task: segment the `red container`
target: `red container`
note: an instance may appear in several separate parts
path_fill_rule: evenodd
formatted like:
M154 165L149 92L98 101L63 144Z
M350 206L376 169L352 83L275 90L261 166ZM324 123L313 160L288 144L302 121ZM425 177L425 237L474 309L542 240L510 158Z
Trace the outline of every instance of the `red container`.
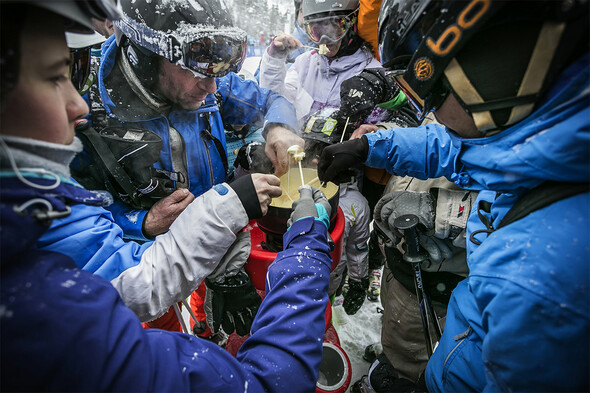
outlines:
M265 285L266 273L269 265L273 262L278 253L269 251L263 248L262 243L266 241L266 234L260 229L255 221L251 221L245 229L250 232L252 245L251 252L245 267L246 272L248 273L254 286L259 290L265 290ZM330 253L333 260L331 271L336 267L342 255L342 236L344 231L345 223L344 214L339 207L336 218L332 226L330 234L334 243L334 250Z

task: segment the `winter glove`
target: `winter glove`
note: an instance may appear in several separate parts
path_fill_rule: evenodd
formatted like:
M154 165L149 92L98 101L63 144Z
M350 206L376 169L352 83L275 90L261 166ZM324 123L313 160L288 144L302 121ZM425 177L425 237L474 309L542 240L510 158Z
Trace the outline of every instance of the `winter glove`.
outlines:
M349 283L349 288L343 296L344 299L342 304L345 311L348 315L352 315L356 314L361 307L365 299L366 293L369 285L368 276L359 281L353 280L349 278L348 285Z
M365 69L361 73L346 80L342 84L340 90L340 110L343 116L348 117L354 122L366 118L373 110L377 104L386 103L390 104L384 109L397 109L398 106L404 105L407 100L403 94L396 100L394 100L400 91L392 78L386 75L384 69Z
M395 245L404 236L394 227L394 221L399 217L406 214L415 214L418 218L421 231L419 235L419 241L421 246L429 255L430 264L439 264L444 260L451 257L456 249L452 244L451 240L445 239L440 239L432 235L435 224L435 202L429 193L409 191L392 191L380 199L375 208L374 215L375 219L374 223L380 231L386 234Z
M233 276L224 278L220 281L213 281L208 278L204 280L207 287L207 297L211 296L211 304L212 332L217 332L221 326L224 332L231 335L234 331L240 336L244 336L249 333L252 324L255 316L261 303L261 299L246 272L242 270L237 274Z
M320 181L325 182L332 181L338 184L350 181L353 173L350 168L363 164L368 157L369 149L368 139L364 136L363 137L328 146L323 151L320 158L318 166L318 174Z
M330 224L329 219L331 211L331 207L327 199L322 191L308 185L299 187L300 198L292 203L292 214L287 222L288 229L296 221L302 218L309 217L314 217L329 228Z
M254 317L261 302L260 298L243 268L250 253L251 245L250 232L237 232L236 239L224 256L215 270L206 278L205 283L208 289L206 293L205 306L208 324L212 329L213 333L218 333L220 325L228 335L235 331L242 336L248 333Z

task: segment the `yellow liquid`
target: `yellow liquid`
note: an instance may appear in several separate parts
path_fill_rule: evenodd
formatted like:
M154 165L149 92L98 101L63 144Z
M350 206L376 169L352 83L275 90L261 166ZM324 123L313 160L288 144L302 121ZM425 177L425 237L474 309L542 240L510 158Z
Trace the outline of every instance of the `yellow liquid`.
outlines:
M271 205L276 207L291 208L293 201L299 199L299 194L298 189L301 185L301 176L299 171L299 167L291 167L287 173L280 177L283 194L277 198L273 198ZM317 170L314 168L302 168L303 178L306 184L319 189L325 194L327 199L329 199L339 191L339 187L332 183L327 183L327 187L322 187L317 175Z

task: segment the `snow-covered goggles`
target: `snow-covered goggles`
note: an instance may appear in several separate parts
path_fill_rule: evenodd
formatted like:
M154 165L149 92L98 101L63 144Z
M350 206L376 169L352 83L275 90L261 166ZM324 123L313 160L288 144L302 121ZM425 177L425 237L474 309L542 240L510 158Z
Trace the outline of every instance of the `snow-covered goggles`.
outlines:
M200 74L211 77L223 76L230 72L237 72L246 57L247 40L231 39L224 36L216 35L200 37L184 45L184 65L188 68Z
M247 36L245 32L237 28L229 27L207 30L197 28L180 30L170 33L166 33L152 29L144 24L139 23L124 15L123 19L114 22L115 26L132 41L143 48L167 59L173 63L183 66L205 77L220 77L232 72L238 72L245 58L247 46Z
M71 81L74 86L79 92L83 91L91 69L91 47L82 48L70 49L70 63L68 72Z
M354 13L344 16L329 16L315 19L304 23L307 35L309 36L311 40L317 43L323 42L334 43L343 38L346 33L350 30L354 23L353 17Z

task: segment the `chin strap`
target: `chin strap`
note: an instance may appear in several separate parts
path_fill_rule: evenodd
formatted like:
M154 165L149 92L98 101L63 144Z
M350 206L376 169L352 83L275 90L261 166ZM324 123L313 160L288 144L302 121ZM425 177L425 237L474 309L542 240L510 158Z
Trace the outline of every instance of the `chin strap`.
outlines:
M525 73L516 96L484 101L477 89L471 82L456 58L451 60L444 73L454 93L467 111L471 114L477 128L484 134L507 127L520 121L529 115L533 110L552 62L565 28L565 23L546 22L541 29ZM508 120L503 124L496 124L491 111L512 108Z

